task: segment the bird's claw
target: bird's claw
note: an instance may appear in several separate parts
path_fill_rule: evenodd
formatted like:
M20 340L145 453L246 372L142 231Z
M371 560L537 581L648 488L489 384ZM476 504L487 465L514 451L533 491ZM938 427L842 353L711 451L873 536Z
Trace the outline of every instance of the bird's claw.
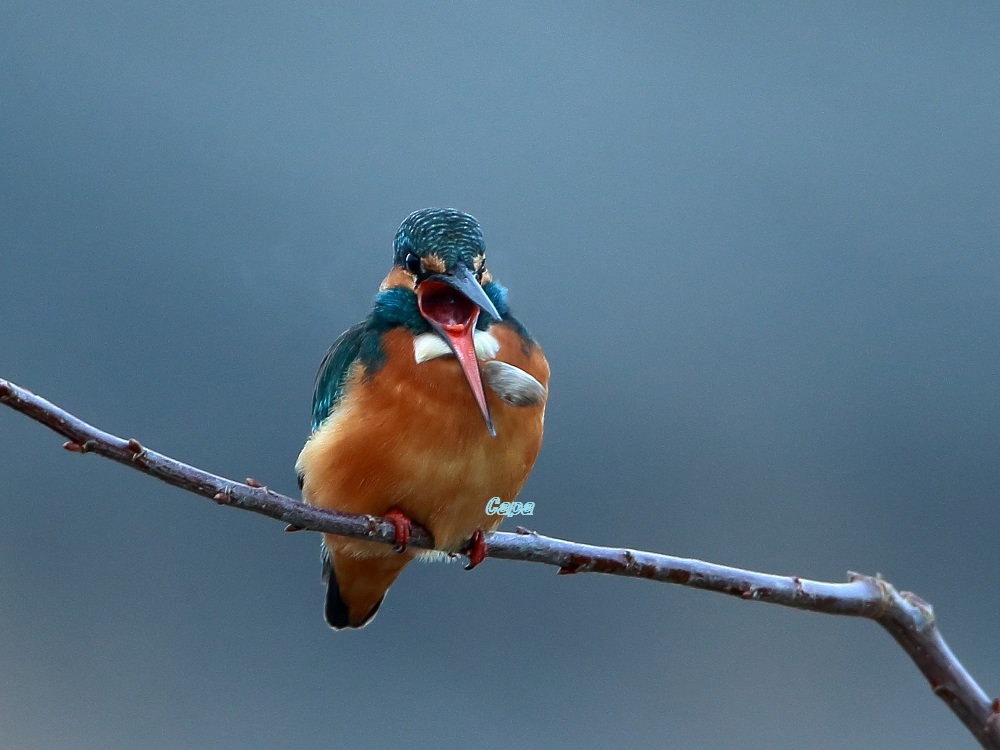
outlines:
M471 570L481 563L487 557L487 549L484 532L480 529L476 529L473 533L468 546L465 551L470 562L465 566L465 570Z
M400 510L393 508L385 513L385 517L392 522L394 529L394 542L393 549L397 552L401 552L405 551L410 539L412 524L411 520Z

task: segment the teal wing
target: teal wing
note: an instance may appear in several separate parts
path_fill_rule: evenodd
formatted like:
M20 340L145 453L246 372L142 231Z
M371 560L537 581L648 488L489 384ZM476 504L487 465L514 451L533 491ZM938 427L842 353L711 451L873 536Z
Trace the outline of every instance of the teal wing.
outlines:
M347 374L352 364L359 358L367 327L367 321L363 321L344 332L333 344L322 361L317 374L314 387L311 429L316 431L335 408L343 395ZM324 543L322 547L323 573L323 581L328 584L328 591L336 591L336 580L333 574L328 550ZM298 484L300 491L304 484L304 474L298 473ZM331 612L331 605L328 600L327 611ZM327 614L328 620L333 615Z
M321 363L316 379L314 389L311 430L315 431L326 419L342 398L348 371L351 365L359 358L368 323L362 322L349 329L335 341Z

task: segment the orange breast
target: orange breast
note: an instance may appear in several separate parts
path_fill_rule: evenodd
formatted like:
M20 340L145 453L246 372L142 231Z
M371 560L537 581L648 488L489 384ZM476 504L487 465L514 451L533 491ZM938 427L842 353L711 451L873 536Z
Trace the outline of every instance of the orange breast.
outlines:
M542 441L544 404L518 408L501 401L487 388L487 398L497 435L491 438L457 360L452 355L416 364L413 351L413 336L399 328L381 337L387 363L369 379L358 364L349 375L345 396L332 416L314 433L302 451L298 464L304 475L303 493L308 503L349 512L381 514L395 506L432 532L437 548L454 552L477 528L492 530L503 518L484 513L487 502L494 496L508 502L517 496L533 465ZM505 323L489 329L501 346L495 358L524 369L547 387L549 368L539 347L524 347L519 336ZM390 546L330 538L335 548L361 556L392 554Z

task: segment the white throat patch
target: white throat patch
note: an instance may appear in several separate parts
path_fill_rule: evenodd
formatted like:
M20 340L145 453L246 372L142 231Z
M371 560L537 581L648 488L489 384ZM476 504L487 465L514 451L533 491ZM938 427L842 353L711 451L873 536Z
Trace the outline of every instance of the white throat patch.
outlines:
M414 338L414 353L415 359L418 364L437 358L454 355L447 343L438 333L431 331L419 335ZM494 359L500 348L500 344L490 332L475 330L474 335L474 342L477 359L484 360Z

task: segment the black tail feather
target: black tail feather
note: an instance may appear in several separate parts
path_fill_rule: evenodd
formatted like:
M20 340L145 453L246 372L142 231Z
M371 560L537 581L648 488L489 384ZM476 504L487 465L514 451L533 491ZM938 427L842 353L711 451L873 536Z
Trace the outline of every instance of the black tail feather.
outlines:
M384 600L384 596L378 601L361 622L352 624L349 620L349 608L340 596L335 572L328 556L324 555L324 564L323 575L327 585L324 612L326 621L331 628L338 630L346 628L360 628L367 624L376 614Z

